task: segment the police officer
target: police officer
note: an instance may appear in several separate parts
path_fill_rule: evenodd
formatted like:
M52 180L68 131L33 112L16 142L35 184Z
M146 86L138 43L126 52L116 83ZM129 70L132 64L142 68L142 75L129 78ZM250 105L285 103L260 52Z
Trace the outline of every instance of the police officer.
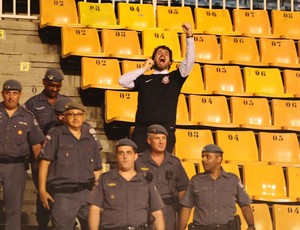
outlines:
M189 180L185 171L178 158L177 158L170 153L166 151L167 138L168 134L167 130L161 125L154 124L148 127L148 136L147 141L150 145L150 149L142 153L142 156L137 159L136 164L137 169L145 174L145 173L150 172L153 176L153 181L157 188L165 205L165 207L163 211L166 227L167 230L173 230L177 229L178 225L179 200L183 197L188 186Z
M59 93L62 86L62 82L64 78L63 73L57 69L51 68L46 71L43 79L43 83L44 87L43 91L39 94L30 98L29 100L25 102L25 107L32 112L35 116L40 126L45 136L51 127L56 126L59 122L54 109L54 105L57 99L64 98L68 98ZM39 196L37 196L36 205L36 214L38 225L38 230L47 230L48 223L50 219L50 214L49 210L44 209L40 201ZM38 190L38 163L35 158L30 158L33 181Z
M193 223L189 225L189 229L202 230L236 230L240 229L240 224L239 217L235 216L236 210L236 201L241 208L244 217L248 225L248 230L255 230L253 214L251 207L251 199L245 191L243 185L235 174L231 173L225 172L221 166L221 164L223 157L223 151L218 145L209 144L202 149L202 162L205 172L197 175L192 178L188 189L181 202L183 206L180 217L180 226L179 230L185 230L192 207L195 207L193 221Z
M41 144L44 140L44 136L38 125L32 113L19 105L19 100L21 96L22 87L19 81L11 80L4 81L2 93L3 100L0 105L0 177L0 181L3 185L4 199L6 218L5 230L21 230L21 213L23 202L23 197L27 175L26 171L29 166L29 162L28 157L30 153L30 148L32 148L34 155L38 155L41 149Z
M81 104L74 102L70 102L65 105L65 115L66 124L61 126L55 127L49 131L46 137L46 142L40 156L39 169L39 188L40 198L45 208L51 209L51 214L52 225L55 230L73 230L76 217L78 218L82 230L88 229L88 222L87 220L89 207L87 202L88 196L93 187L94 183L100 176L102 167L100 155L99 145L91 135L82 128L85 117L85 109Z
M154 220L155 229L160 230L165 229L162 210L163 204L161 199L153 183L149 181L141 174L136 171L134 167L134 162L138 157L136 144L132 141L128 139L120 139L116 145L116 152L117 168L102 175L97 186L96 185L89 199L90 206L89 221L90 230L94 230L103 229L126 230L130 229L135 230L142 230L151 229L147 227L147 221L149 212L154 216L155 222Z

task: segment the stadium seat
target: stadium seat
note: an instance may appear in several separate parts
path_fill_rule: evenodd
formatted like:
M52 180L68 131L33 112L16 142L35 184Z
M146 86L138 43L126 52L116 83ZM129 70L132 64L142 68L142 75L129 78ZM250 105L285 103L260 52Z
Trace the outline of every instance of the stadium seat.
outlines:
M258 137L260 157L260 161L267 162L270 164L275 164L285 166L300 166L300 152L298 139L296 133L286 133L264 132L259 132Z
M61 54L62 58L65 58L73 56L77 56L98 57L103 57L107 56L102 51L97 29L93 28L86 28L66 27L62 27L61 30Z
M192 12L191 7L187 6L169 6L157 5L156 9L157 27L160 28L167 30L175 30L176 32L183 33L182 24L186 22L190 24L192 27L193 31L195 30L194 27L194 20Z
M280 127L285 130L300 131L300 101L298 100L283 100L273 99L271 102L271 106L273 117L273 124Z
M272 19L272 23L273 33L274 34L283 38L298 39L300 39L300 30L299 26L300 22L300 12L292 11L286 11L272 10L271 15Z
M283 82L282 79L280 71L278 68L267 68L245 67L243 70L244 81L245 87L245 91L254 94L254 96L271 97L285 98L289 97L293 97L293 94L287 93L284 92Z
M267 203L252 203L251 206L253 213L255 224L256 230L273 230L272 218L271 217L269 207ZM241 209L237 206L237 214L239 214L241 218L242 226L241 224L241 229L247 229L247 224L242 215L242 213Z
M221 50L221 59L228 62L232 64L242 65L255 66L265 66L266 64L260 62L260 57L258 48L255 37L235 36L221 36L220 40Z
M142 68L144 65L145 61L133 60L122 60L121 63L121 70L122 74L124 74L131 71L135 70L139 68ZM151 74L155 71L153 70L154 69L150 70L144 73L146 75Z
M76 27L80 26L78 19L76 4L77 3L73 0L65 0L55 1L43 0L39 0L40 6L40 20L39 24L40 28L51 27L75 26Z
M260 38L259 41L259 46L260 50L261 60L263 63L267 63L271 66L276 66L284 68L300 68L299 59L294 41L290 39L276 39L264 38Z
M282 204L274 204L272 207L274 230L298 230L300 225L300 221L299 216L300 205L294 204L288 204L290 205Z
M283 75L284 83L285 93L289 94L293 94L295 98L300 98L300 70L285 69L284 71L283 69Z
M292 197L296 197L299 198L300 196L300 183L299 185L300 177L300 168L298 167L287 166L285 171L286 173L287 190L288 196Z
M188 161L183 161L181 162L183 167L184 168L186 173L187 173L189 179L190 179L195 175L197 174L196 169L196 164L195 166L194 162Z
M257 145L255 135L253 131L241 131L221 130L217 130L215 134L216 144L220 146L224 152L223 157L223 161L228 162L235 163L241 165L248 162L259 163L259 158Z
M280 127L276 127L272 125L271 114L267 98L248 98L234 97L230 97L230 106L232 117L232 123L239 126L243 128L254 129L271 130L276 129L280 129Z
M118 79L121 74L119 63L118 59L104 59L84 57L81 60L81 88L84 89L92 88L111 89L116 89L127 90L118 84Z
M108 55L108 56L117 58L136 59L147 59L141 53L141 48L137 31L131 30L120 30L102 29L101 32L101 37L103 52Z
M233 27L231 17L228 9L213 9L199 8L197 7L194 9L195 23L196 30L202 33L206 34L227 35L240 35L240 33L236 32L233 31Z
M185 96L184 94L180 94L178 100L177 108L176 119L176 123L177 127L179 125L183 126L196 125L196 123L194 122L189 121L189 114L187 105Z
M182 59L179 39L176 31L166 31L162 29L146 29L142 31L142 47L144 56L151 57L154 50L157 46L164 45L168 46L172 51L173 53L173 60L176 61L182 61Z
M194 34L194 40L196 56L196 62L202 63L215 64L228 64L228 62L226 61L221 60L221 54L220 49L216 35L212 35ZM186 36L185 34L181 34L181 45L182 55L184 58L186 51Z
M222 168L227 172L233 173L238 176L241 181L241 177L238 164L234 163L222 163ZM225 154L227 154L226 152ZM224 155L223 156L224 158Z
M175 132L176 140L174 151L176 156L180 159L184 161L191 161L195 163L201 164L201 153L204 146L208 144L212 144L214 143L213 136L211 130L203 129L204 130L192 129L181 129L177 128Z
M182 87L181 92L181 93L188 94L210 94L213 92L211 91L204 90L204 85L203 81L201 68L199 63L195 63L192 71L189 75ZM169 71L175 70L175 69L179 68L180 63L177 63L173 62Z
M244 36L265 37L277 37L272 34L272 32L268 12L267 10L261 10L239 9L233 9L233 17L234 31L241 33Z
M118 12L118 16L119 24L127 28L128 29L136 30L140 31L146 28L156 28L156 21L154 13L153 5L145 3L141 4L135 3L119 2L117 6Z
M189 95L188 98L189 105L190 119L193 122L198 122L198 125L202 126L219 127L236 127L236 125L233 125L231 122L228 105L227 106L227 101L225 96L207 96L193 95Z
M78 4L78 9L79 19L81 24L87 27L98 28L120 29L125 27L122 26L117 24L117 22L113 4L111 3L98 3L79 1Z
M135 116L137 108L137 100L138 94L137 92L129 91L120 91L106 90L105 93L105 122L107 123L118 122L124 122L133 123L135 120Z
M283 170L282 166L277 165L257 164L248 163L243 165L243 176L244 180L243 181L245 189L252 199L255 200L273 202L295 202L297 198L292 198L287 196L285 179Z
M220 94L230 96L252 96L252 93L245 93L244 88L243 78L240 67L236 65L204 65L203 69L205 88L207 91L211 91L215 94Z

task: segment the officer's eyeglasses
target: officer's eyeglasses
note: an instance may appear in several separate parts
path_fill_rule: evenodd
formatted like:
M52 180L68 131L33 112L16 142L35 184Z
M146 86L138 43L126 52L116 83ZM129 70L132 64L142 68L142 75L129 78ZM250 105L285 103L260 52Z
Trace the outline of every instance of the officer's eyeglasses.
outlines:
M84 113L76 113L78 114L72 113L65 113L66 116L69 116L74 118L77 117L83 117L84 115Z

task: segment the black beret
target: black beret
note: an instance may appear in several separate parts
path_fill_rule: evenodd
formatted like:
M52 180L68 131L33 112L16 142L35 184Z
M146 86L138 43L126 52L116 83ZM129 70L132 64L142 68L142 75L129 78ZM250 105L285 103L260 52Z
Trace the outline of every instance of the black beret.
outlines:
M19 81L12 79L5 81L3 85L3 90L13 90L22 91L22 87Z
M116 144L116 148L120 146L130 146L136 149L137 149L137 146L132 140L126 138L118 140Z
M168 132L167 131L163 126L156 124L149 126L147 132L147 133L158 134L166 134L164 135L168 136Z
M49 68L45 74L44 79L50 81L61 82L64 78L63 73L58 69L51 68L50 70Z
M218 146L214 144L209 144L207 145L203 148L202 153L208 152L215 153L222 153L223 155L223 150Z

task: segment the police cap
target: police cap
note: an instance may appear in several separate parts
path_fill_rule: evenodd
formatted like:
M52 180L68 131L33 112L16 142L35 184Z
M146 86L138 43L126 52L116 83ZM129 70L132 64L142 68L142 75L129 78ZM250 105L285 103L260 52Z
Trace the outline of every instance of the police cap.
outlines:
M45 74L44 79L50 81L61 82L64 78L63 73L58 69L50 68L52 69L48 69Z
M214 144L209 144L207 145L202 149L202 153L208 152L215 153L219 153L223 154L223 150L218 146Z
M54 108L55 112L61 113L65 112L65 105L70 102L72 102L72 100L70 98L66 97L62 97L58 99L57 99L54 104Z
M8 79L10 80L5 81L3 85L3 90L13 90L22 91L22 87L19 81L12 79Z
M83 110L81 111L85 112L85 108L82 104L75 102L69 102L65 104L65 111L71 110L74 109Z
M156 124L149 126L148 129L147 133L158 134L166 134L164 135L168 136L168 132L167 131L163 126Z
M137 145L132 140L125 138L123 139L118 140L116 144L116 148L120 147L121 146L130 146L135 149L137 149Z

